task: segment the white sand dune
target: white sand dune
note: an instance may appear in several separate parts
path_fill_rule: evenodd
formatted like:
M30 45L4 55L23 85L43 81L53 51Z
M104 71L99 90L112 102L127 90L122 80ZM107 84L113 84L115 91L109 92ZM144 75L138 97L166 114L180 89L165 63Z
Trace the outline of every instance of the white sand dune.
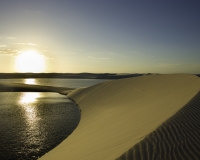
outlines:
M110 160L118 158L136 144L145 138L150 133L171 117L194 97L200 90L200 79L194 75L180 74L176 74L172 75L153 75L131 78L109 81L87 88L74 90L67 96L74 100L82 110L82 117L79 125L75 131L65 140L53 150L41 157L41 160Z
M199 160L200 158L200 115L200 91L192 100L183 107L175 114L161 125L154 131L149 134L141 141L132 147L118 158L115 160L174 160Z

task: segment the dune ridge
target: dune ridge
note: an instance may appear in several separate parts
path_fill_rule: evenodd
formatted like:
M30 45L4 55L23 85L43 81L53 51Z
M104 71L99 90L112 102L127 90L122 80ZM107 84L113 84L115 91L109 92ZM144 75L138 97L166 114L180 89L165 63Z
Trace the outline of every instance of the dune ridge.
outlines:
M195 160L199 160L200 154L200 116L200 91L191 101L182 108L174 115L165 122L154 131L145 137L142 141L138 143L123 154L115 160L152 160L156 159L165 160L186 160L190 159Z
M150 133L172 116L195 96L200 90L200 79L194 75L180 74L175 74L171 75L153 75L109 81L86 88L82 89L78 89L69 93L68 97L75 101L82 111L82 117L78 127L76 129L70 136L54 149L42 157L41 160L46 160L44 159L52 160L56 159L60 160L64 159L77 160L81 159L82 160L108 160L115 159L120 156L136 144L142 140Z

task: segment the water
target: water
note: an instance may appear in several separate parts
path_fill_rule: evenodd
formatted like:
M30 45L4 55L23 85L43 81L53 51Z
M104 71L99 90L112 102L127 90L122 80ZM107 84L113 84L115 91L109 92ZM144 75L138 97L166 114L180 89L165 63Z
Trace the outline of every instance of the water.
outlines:
M72 133L77 126L80 120L80 111L78 107L71 101L65 96L56 93L26 92L18 92L14 93L6 92L0 92L0 159L2 160L21 159L25 160L32 159L30 160L37 159L56 146ZM74 79L4 79L6 80L0 79L0 82L23 83L30 84L47 85L63 87L77 88L82 87L86 87L105 81L105 80Z
M48 78L39 78L35 79L0 79L0 82L18 83L34 84L41 85L53 86L62 87L76 88L85 87L91 86L96 84L99 83L106 81L107 80L97 79L64 79Z

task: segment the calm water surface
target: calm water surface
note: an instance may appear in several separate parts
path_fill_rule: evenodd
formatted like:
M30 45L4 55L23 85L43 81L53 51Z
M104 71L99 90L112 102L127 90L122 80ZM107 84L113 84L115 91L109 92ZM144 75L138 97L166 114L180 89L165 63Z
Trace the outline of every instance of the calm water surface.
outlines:
M37 159L50 150L56 146L72 133L72 132L77 126L80 120L80 112L77 106L65 96L55 93L27 92L18 92L14 93L6 92L0 92L0 160L7 160L20 159L25 160L32 159ZM105 81L105 80L74 79L4 79L6 80L0 79L0 82L23 83L29 84L48 85L54 86L76 88L83 87L87 87Z

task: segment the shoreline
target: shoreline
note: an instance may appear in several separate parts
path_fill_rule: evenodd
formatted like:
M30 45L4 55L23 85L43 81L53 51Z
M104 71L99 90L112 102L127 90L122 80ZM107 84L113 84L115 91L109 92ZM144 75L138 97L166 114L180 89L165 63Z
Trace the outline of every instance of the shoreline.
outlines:
M35 85L19 83L12 83L0 82L0 92L56 92L60 94L65 95L69 93L70 92L76 88L57 87L51 86L38 85Z

